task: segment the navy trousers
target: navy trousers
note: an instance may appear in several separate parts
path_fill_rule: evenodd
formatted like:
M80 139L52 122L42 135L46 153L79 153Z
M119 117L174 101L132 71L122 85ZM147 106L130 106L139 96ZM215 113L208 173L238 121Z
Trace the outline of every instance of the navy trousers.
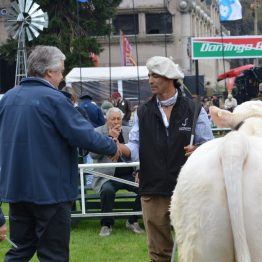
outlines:
M70 202L47 205L38 205L30 203L9 203L10 236L11 240L19 247L17 249L13 247L8 251L5 257L5 262L28 262L36 252L40 262L65 262L69 261L69 240L70 242L71 209L72 203Z

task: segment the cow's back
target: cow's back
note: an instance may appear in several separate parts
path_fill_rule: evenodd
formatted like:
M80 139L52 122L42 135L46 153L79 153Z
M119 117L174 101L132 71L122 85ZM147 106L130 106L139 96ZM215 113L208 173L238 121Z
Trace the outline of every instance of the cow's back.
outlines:
M177 185L173 194L171 204L171 218L176 234L176 239L178 246L179 262L234 262L233 241L230 221L228 211L226 195L221 165L219 158L219 149L225 139L221 138L208 142L201 146L191 155L185 165L182 169L179 176Z

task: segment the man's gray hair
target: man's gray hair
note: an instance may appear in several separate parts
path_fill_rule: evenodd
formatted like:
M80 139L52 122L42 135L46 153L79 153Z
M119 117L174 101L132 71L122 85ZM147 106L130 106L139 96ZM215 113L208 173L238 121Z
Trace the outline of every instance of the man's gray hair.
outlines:
M113 108L109 108L106 114L106 119L110 119L109 118L112 112L113 113L120 113L121 116L121 120L124 116L124 113L120 109L116 107L111 107Z
M61 65L61 61L63 61L67 58L65 56L61 51L61 50L54 46L46 46L40 45L35 47L29 56L27 61L28 69L28 76L44 77L46 73L47 70L55 70L53 71L59 70L59 69Z

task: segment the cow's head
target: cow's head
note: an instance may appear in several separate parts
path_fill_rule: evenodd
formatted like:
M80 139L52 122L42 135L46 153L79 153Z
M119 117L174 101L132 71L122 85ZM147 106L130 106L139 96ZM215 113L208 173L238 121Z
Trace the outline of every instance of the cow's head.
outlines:
M262 101L249 101L241 104L236 107L232 113L226 110L221 109L217 107L213 106L210 107L209 110L211 117L216 126L222 128L234 128L240 124L243 121L249 118L254 117L258 117L262 119Z

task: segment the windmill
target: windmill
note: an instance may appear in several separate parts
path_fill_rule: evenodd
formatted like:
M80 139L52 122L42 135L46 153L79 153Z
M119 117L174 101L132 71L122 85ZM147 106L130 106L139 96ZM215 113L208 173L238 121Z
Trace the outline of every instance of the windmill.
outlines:
M28 41L32 41L34 37L38 37L40 33L39 32L48 27L48 15L41 10L39 5L31 0L18 0L18 2L15 1L11 2L11 6L7 10L7 14L6 25L8 33L12 36L12 38L18 41L17 53L16 64L15 85L19 84L19 83L22 78L27 76L27 58L25 46L25 39L27 38Z

